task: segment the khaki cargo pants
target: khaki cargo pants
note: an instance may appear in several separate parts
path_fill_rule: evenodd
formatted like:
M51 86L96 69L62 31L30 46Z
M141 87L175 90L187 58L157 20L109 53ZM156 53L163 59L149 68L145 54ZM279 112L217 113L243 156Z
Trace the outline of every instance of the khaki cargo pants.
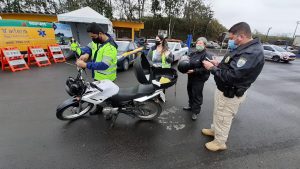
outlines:
M215 133L215 140L221 144L225 144L227 140L233 119L236 114L241 103L245 100L246 94L246 93L241 97L228 98L224 96L222 92L220 90L216 89L215 94L214 101L213 122L212 126L211 124L211 129L213 129Z

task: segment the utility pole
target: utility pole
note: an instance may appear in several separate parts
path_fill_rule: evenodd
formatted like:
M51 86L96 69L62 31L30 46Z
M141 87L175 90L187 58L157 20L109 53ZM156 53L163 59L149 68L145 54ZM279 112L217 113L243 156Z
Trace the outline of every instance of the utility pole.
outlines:
M297 29L299 23L300 25L300 21L295 22L297 23L296 26L293 37L294 40L295 36Z
M168 38L171 38L171 17L170 15L169 27L168 34Z
M273 27L269 27L266 35L266 43L268 40L268 36L269 32L272 28Z

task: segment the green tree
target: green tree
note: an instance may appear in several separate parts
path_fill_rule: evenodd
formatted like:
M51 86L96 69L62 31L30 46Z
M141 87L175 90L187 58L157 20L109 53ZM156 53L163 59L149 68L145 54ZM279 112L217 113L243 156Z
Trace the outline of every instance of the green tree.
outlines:
M137 18L135 14L137 11L138 13L138 7L139 9L137 2L134 0L116 0L116 2L115 9L119 11L119 18L124 19L131 20L129 21L134 20ZM119 6L123 7L121 8L121 10Z
M152 0L151 9L151 13L152 11L153 16L157 16L158 12L162 11L161 10L161 8L160 1L158 0Z
M218 20L214 19L213 18L209 24L208 23L206 30L207 28L207 30L206 34L209 39L213 40L217 40L219 36L219 34L227 31L227 30L223 25L218 22Z
M82 7L82 1L80 0L66 0L63 6L65 7L63 8L67 10L65 11L71 11L79 9Z
M112 18L112 12L111 1L101 0L103 1L95 0L86 0L85 4L84 2L83 5L84 6L88 6L90 7L99 13L109 18Z
M190 0L186 2L184 8L184 14L183 18L186 19L186 24L191 26L188 27L188 29L190 34L199 36L200 35L205 36L207 28L208 23L212 20L213 16L213 12L210 7L205 5L202 1L203 0Z
M172 37L173 29L174 31L175 25L174 18L175 18L181 15L183 8L184 0L162 0L162 1L164 4L164 8L163 10L164 12L167 16L169 20L168 34L169 38Z
M1 11L10 10L11 10L11 0L0 0L0 7Z
M21 0L0 0L0 9L3 11L8 11L6 10L11 11L17 12L21 11L21 2L22 4Z

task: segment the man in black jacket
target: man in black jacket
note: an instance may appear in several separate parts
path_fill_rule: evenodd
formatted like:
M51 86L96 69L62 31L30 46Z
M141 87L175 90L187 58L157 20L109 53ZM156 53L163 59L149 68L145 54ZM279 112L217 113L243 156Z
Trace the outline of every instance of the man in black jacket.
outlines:
M185 110L191 111L192 113L192 120L196 120L197 119L197 115L199 114L201 110L201 106L203 102L203 90L204 84L210 76L210 72L203 67L201 62L207 58L212 59L210 54L208 54L204 46L208 43L207 42L206 38L202 37L201 37L197 39L196 44L196 51L191 53L190 52L189 58L190 56L190 61L191 69L187 72L188 76L187 90L189 99L189 106L182 108Z
M213 136L214 140L205 144L206 148L212 151L224 150L227 149L226 143L229 133L233 118L236 114L240 105L245 99L247 90L256 79L262 70L264 63L264 58L263 49L259 39L252 39L250 26L246 22L241 22L236 24L229 29L229 39L233 40L237 48L236 48L224 56L223 60L219 64L217 60L203 61L203 64L207 70L210 70L214 77L217 87L215 95L215 100L213 116L213 123L210 129L203 129L202 132L204 135Z

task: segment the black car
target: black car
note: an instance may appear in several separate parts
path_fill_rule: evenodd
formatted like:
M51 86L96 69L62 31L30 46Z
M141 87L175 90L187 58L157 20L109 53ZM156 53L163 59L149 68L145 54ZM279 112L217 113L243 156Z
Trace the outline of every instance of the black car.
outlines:
M138 47L138 45L136 43L129 40L117 40L116 42L118 46L118 55L117 53L118 61L117 63L118 69L124 70L128 70L130 65L133 63L137 56L139 56L143 55L143 51L144 47Z

